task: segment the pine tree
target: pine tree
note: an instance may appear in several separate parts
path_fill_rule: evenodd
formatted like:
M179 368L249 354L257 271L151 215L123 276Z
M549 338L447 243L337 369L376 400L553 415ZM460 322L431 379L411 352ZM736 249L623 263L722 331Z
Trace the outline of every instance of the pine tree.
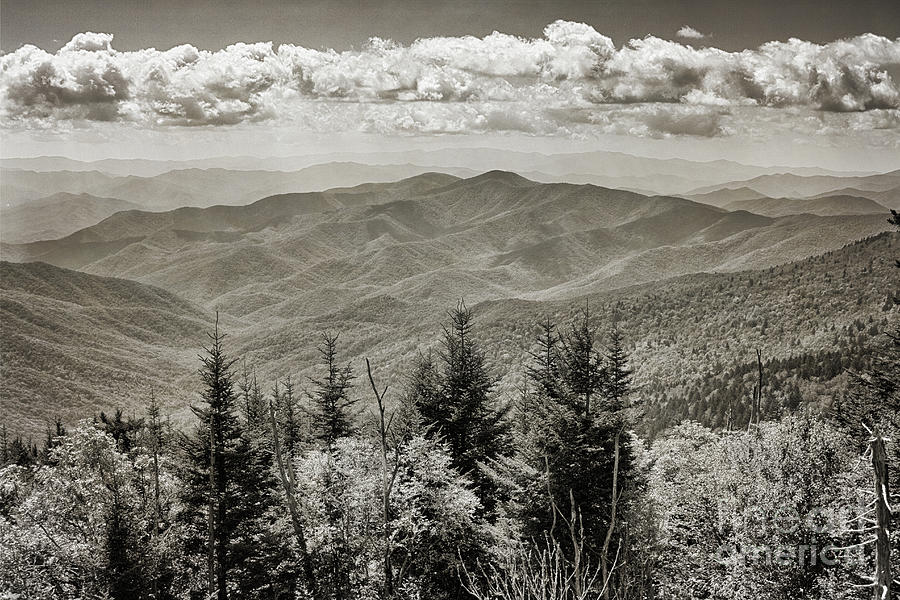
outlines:
M581 321L573 324L569 335L562 338L562 347L563 357L561 369L564 382L570 393L569 400L579 414L590 415L592 411L591 402L593 397L604 386L604 371L601 357L596 348L595 335L590 323L590 308L586 306L582 313Z
M632 372L628 364L628 355L623 346L623 336L617 324L614 324L609 335L609 342L606 348L604 372L602 379L602 397L600 410L608 412L617 413L626 407L627 399L631 391L632 377Z
M628 407L628 398L631 392L632 372L628 365L628 356L623 346L623 337L615 321L610 334L606 351L602 392L603 398L600 404L601 420L597 425L612 435L612 452L611 479L609 495L609 508L607 528L600 554L602 578L607 581L612 561L610 556L613 540L620 528L619 522L623 511L623 496L627 481L631 474L630 454L625 444L626 427L629 423L625 412ZM612 587L608 585L604 590L604 598L610 598Z
M572 327L570 335L562 343L553 333L554 326L549 321L541 324L531 365L526 368L526 375L534 390L531 401L534 415L529 427L519 439L517 460L522 498L516 504L527 538L541 539L546 535L555 540L565 539L567 523L573 510L583 529L584 551L602 559L616 540L617 525L622 509L622 490L628 481L630 456L624 443L624 409L627 405L631 375L621 333L614 327L604 357L597 347L597 336L590 323L589 314L586 310Z
M40 454L40 462L47 464L54 464L51 455L51 450L59 445L61 437L66 435L66 430L60 418L56 417L52 424L48 424L43 448Z
M426 363L421 365L424 385L420 399L422 421L432 435L436 435L447 441L454 468L473 479L478 497L489 513L496 504L497 486L479 465L486 465L506 453L508 449L510 427L507 419L508 407L498 406L493 397L495 380L490 374L485 355L473 338L473 320L471 311L462 302L450 313L451 325L444 328L443 347L440 356L442 363L438 378L433 378L435 369Z
M136 444L136 439L144 423L140 419L124 418L122 409L117 409L111 418L103 412L100 413L99 418L98 425L100 429L111 435L116 442L118 449L122 452L128 454Z
M324 378L310 379L315 388L311 395L315 410L313 419L314 433L317 440L329 449L337 439L351 435L355 429L350 411L356 401L349 398L348 393L352 386L353 377L349 363L342 367L338 363L336 347L338 336L327 333L322 333L322 342L318 349L325 369Z
M431 352L419 356L408 378L403 404L407 407L411 407L412 418L406 427L411 430L411 434L420 433L422 427L449 421L450 415L449 407L443 400L441 393L442 379Z
M297 400L294 395L294 385L290 376L286 376L282 384L284 389L274 398L280 419L282 440L285 453L290 461L295 457L303 441L303 428L300 411L297 405Z
M205 553L207 558L207 595L226 600L229 588L234 587L242 598L258 596L261 588L268 585L268 567L259 565L261 560L274 559L265 540L263 517L273 503L272 490L274 484L269 456L248 434L236 415L236 398L232 369L235 361L226 356L223 346L224 334L219 333L218 325L210 336L211 344L200 358L202 365L200 373L204 385L203 405L191 408L200 421L192 435L183 437L186 463L183 475L183 499L185 510L182 517L193 525L194 536L188 540L188 553Z
M526 377L534 383L538 393L547 398L558 400L562 397L560 362L560 345L561 339L556 332L556 328L549 318L540 324L541 334L537 340L538 349L530 354L533 363L526 367Z

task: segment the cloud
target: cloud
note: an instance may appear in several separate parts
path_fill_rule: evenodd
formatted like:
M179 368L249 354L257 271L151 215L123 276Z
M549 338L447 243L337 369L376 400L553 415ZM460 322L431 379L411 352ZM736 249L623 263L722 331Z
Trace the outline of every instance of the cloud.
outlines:
M692 39L703 39L707 37L707 36L694 28L688 25L684 25L677 31L676 36L681 38Z
M443 132L518 131L541 135L574 135L586 128L622 130L608 118L615 112L624 116L628 132L640 135L724 135L736 127L723 125L729 112L745 116L750 108L773 110L799 109L835 113L880 112L877 119L858 119L857 123L896 123L900 102L900 89L892 74L900 73L900 40L867 34L822 45L794 39L740 52L688 45L651 36L631 40L620 47L589 25L558 20L546 27L541 38L524 38L496 32L482 38L470 36L422 38L408 45L373 37L362 49L348 51L318 50L288 44L240 43L212 52L185 45L161 51L152 48L127 52L114 50L112 34L81 32L54 54L30 45L0 56L0 121L5 128L54 128L85 121L122 121L142 127L230 125L262 121L315 131ZM696 31L686 26L678 35L695 38Z

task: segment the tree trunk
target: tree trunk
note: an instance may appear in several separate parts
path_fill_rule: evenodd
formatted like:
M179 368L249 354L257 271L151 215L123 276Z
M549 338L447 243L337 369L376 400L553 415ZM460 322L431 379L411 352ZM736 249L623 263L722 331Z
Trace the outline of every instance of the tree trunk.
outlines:
M209 468L209 495L208 518L208 597L211 599L216 596L216 555L215 532L215 520L217 508L216 503L217 489L215 473L215 450L216 446L215 441L214 415L211 409L210 414L209 431L210 429L209 442L210 461Z
M891 590L892 580L890 558L891 549L890 544L890 532L891 512L889 504L888 468L884 437L877 434L871 443L872 461L874 472L876 532L874 588L874 600L888 600L891 596Z
M762 392L763 374L763 369L761 359L761 351L756 348L758 372L758 381L756 399L756 423L758 427L760 421Z
M620 428L616 433L614 441L614 462L611 503L610 518L610 522L601 552L601 573L604 581L603 598L607 600L610 596L608 557L610 545L616 524L618 493L618 476L620 456L620 437L623 430Z
M393 550L392 546L391 515L391 506L390 502L392 489L395 481L399 466L399 460L395 460L394 468L389 470L388 461L388 434L390 427L390 421L385 422L385 408L383 399L387 389L379 393L372 374L370 363L367 357L366 362L368 377L377 402L379 413L379 433L381 445L382 471L382 486L383 538L384 592L387 599L394 598L394 584L392 558Z
M300 551L303 570L311 594L314 599L319 598L311 556L309 552L304 529L294 493L294 480L290 465L285 466L280 440L278 433L274 407L270 401L269 410L270 420L274 444L275 455L283 490L286 497L293 527Z

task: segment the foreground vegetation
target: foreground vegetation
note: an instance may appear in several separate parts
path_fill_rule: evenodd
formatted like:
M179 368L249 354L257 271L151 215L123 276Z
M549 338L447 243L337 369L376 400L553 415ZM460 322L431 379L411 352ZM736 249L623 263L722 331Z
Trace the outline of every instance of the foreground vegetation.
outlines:
M0 598L310 598L316 600L380 598L427 599L747 598L772 599L888 597L892 564L898 564L897 506L897 445L886 441L900 437L900 337L879 335L879 349L860 362L844 392L823 410L808 404L790 404L790 394L775 394L761 371L740 422L733 411L715 429L688 419L644 439L637 434L647 405L631 379L636 366L614 317L601 326L586 306L570 323L539 323L519 395L508 403L496 392L498 378L471 313L463 303L450 312L435 352L422 356L403 380L384 381L376 364L344 364L337 334L321 335L319 373L301 387L288 377L263 386L249 365L228 354L228 338L216 327L199 359L203 393L189 431L172 428L151 396L141 419L102 414L69 427L58 421L42 446L3 433L0 478ZM753 377L739 370L741 385ZM785 362L781 370L803 367Z

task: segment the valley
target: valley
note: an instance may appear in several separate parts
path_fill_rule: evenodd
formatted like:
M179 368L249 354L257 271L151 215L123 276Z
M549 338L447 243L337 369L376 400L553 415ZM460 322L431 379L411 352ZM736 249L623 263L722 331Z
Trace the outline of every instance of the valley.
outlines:
M718 207L706 197L649 196L586 184L540 183L507 171L490 171L467 178L432 171L389 183L371 182L322 191L275 194L247 204L181 208L155 212L127 208L60 238L2 245L2 277L4 390L15 418L36 433L54 416L76 418L91 410L140 409L149 392L164 399L176 422L189 418L194 360L218 311L232 348L268 384L289 374L302 381L313 369L320 332L340 333L340 353L357 369L365 356L379 364L398 388L416 356L434 347L446 311L462 299L476 312L479 333L492 350L502 393L513 398L537 323L548 315L564 324L587 304L605 327L615 315L627 338L641 382L681 388L704 376L704 364L738 364L763 345L770 359L828 348L832 334L808 319L822 313L839 332L861 319L883 327L888 313L880 312L892 287L889 256L898 242L877 203L838 196L789 200L736 191ZM823 297L816 288L837 271L856 274L850 287ZM89 342L94 330L101 342Z

